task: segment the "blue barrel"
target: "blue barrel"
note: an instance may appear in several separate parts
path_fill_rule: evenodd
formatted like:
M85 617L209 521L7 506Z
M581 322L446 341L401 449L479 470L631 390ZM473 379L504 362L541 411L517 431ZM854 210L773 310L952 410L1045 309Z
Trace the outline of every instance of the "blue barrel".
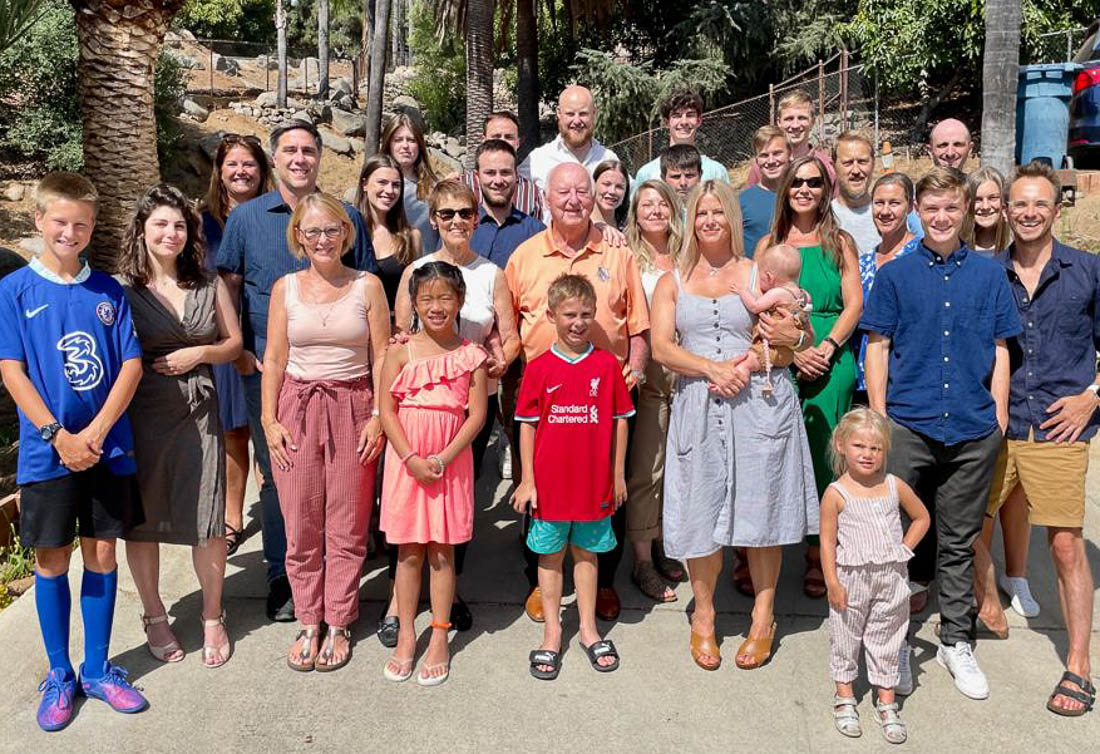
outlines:
M1069 103L1072 96L1073 79L1080 66L1074 63L1020 65L1017 98L1017 133L1016 156L1018 164L1025 164L1037 158L1047 159L1054 168L1061 168L1066 154L1069 119Z

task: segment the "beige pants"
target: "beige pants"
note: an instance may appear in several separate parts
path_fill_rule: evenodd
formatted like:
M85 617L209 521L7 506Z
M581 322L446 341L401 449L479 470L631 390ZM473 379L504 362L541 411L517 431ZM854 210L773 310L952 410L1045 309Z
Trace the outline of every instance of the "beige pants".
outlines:
M639 389L634 430L628 465L626 516L627 538L632 542L647 542L659 537L661 529L663 484L666 438L668 429L671 397L675 376L651 358L646 368L646 383Z

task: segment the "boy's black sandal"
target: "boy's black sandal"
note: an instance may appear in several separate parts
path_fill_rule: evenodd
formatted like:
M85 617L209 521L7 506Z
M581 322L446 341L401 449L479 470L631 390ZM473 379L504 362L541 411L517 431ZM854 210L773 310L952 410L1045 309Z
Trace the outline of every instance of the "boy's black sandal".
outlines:
M383 615L378 621L377 635L381 644L385 647L392 649L396 647L398 640L398 635L400 627L400 619L396 616L387 616Z
M615 670L619 667L619 655L612 641L606 639L595 642L591 645L587 646L581 645L587 654L591 664L594 669L600 672L611 672ZM599 664L598 660L605 656L614 657L614 663L605 666Z
M559 674L561 665L561 652L550 650L535 650L530 653L529 658L531 675L537 679L542 680L553 680L557 678ZM549 671L543 670L537 667L541 665L551 666L553 669Z
M1059 683L1051 695L1046 705L1049 711L1062 716L1072 717L1081 716L1093 709L1096 690L1090 681L1066 670L1062 676ZM1070 710L1059 707L1053 704L1054 699L1060 696L1072 699L1084 705L1080 710ZM1067 681L1076 684L1083 691L1078 691L1064 685Z

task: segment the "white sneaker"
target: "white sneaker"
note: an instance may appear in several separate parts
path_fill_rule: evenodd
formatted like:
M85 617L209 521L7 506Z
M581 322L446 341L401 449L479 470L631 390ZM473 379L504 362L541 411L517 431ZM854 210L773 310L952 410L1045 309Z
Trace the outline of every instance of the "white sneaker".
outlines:
M964 695L972 699L979 700L989 698L989 688L987 679L978 664L969 643L965 642L958 642L953 647L941 645L937 652L937 662L953 676L956 688Z
M513 476L511 447L502 433L498 444L499 454L500 478L503 480L511 480Z
M894 690L896 695L903 696L907 696L912 694L914 686L914 682L911 664L911 648L907 642L903 644L899 654L899 680Z
M1023 617L1030 618L1037 617L1040 613L1040 606L1031 593L1028 580L1024 577L1010 577L1002 574L998 579L998 583L1002 591L1011 597L1011 608Z

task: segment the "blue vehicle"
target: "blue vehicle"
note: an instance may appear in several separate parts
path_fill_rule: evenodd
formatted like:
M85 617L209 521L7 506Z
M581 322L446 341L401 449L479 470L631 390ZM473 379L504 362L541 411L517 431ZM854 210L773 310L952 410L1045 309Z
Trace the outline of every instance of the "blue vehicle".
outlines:
M1074 78L1072 98L1070 102L1070 118L1068 136L1068 152L1076 168L1094 168L1100 166L1100 18L1090 25L1085 41L1073 61L1082 67Z

